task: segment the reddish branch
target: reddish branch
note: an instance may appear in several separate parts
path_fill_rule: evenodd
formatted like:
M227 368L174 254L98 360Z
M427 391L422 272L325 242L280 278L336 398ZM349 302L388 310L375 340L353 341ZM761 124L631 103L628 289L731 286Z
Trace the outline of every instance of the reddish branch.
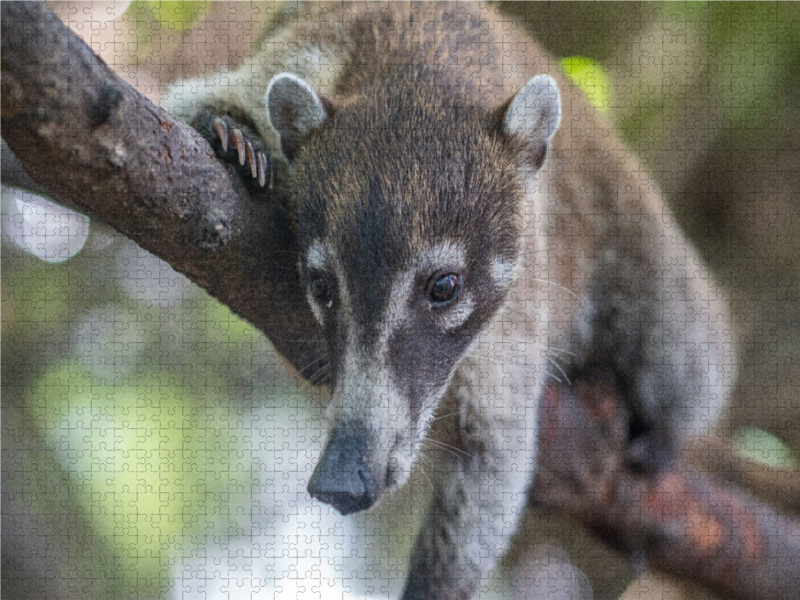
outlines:
M541 439L542 460L534 489L538 501L571 514L605 538L629 551L642 551L652 567L705 585L725 598L787 600L800 598L800 525L735 485L718 483L684 464L675 463L649 473L631 467L626 459L630 414L613 382L603 380L576 384L572 387L553 385L548 388L541 409L543 428Z
M800 512L800 472L795 468L789 469L773 468L751 459L742 456L734 451L730 441L719 435L707 439L699 440L685 450L686 461L704 471L712 473L723 479L754 491L758 497L791 513Z
M188 126L169 117L117 77L41 3L2 3L2 135L31 177L55 199L76 206L112 226L183 273L265 332L280 352L301 369L320 357L320 335L303 299L296 275L296 250L288 219L275 198L250 198L236 174L215 159L207 143ZM602 381L570 388L549 387L542 410L544 422L540 471L536 488L540 501L562 508L629 550L642 550L655 568L701 582L730 598L797 598L800 587L800 527L767 505L759 503L743 490L718 485L679 466L643 475L624 461L629 415L611 383Z

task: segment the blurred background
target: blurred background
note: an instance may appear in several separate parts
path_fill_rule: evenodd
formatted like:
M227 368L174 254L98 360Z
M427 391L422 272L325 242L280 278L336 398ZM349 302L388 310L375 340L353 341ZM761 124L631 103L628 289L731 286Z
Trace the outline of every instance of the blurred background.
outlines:
M304 489L324 434L321 408L302 385L291 379L266 339L168 266L102 224L29 194L2 188L2 391L3 591L7 598L376 598L400 591L413 524L424 504L427 483L417 481L398 497L416 508L410 513L383 506L376 513L344 519L308 498ZM559 61L566 74L581 85L661 184L676 215L729 292L742 349L739 383L730 419L734 448L744 458L796 478L800 453L800 149L800 3L496 3L509 19L528 29ZM178 79L238 64L275 20L283 3L257 2L49 2L54 11L129 83L158 104L165 87ZM569 572L576 598L617 598L628 587L632 572L621 567L593 590L582 571ZM502 595L502 575L486 586L485 598Z

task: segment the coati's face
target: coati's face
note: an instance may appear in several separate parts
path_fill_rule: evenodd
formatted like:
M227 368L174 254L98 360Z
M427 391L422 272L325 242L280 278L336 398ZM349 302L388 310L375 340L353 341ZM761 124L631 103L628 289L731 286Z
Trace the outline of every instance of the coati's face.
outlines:
M516 262L523 188L520 178L522 143L508 128L503 112L488 115L418 90L381 91L334 112L307 89L306 106L294 87L290 106L296 107L294 130L300 130L297 114L318 108L319 122L293 148L290 131L280 123L287 110L273 84L268 95L271 118L282 138L284 151L295 164L301 280L312 310L323 329L328 345L332 398L328 413L331 429L327 447L308 487L311 494L345 514L368 508L386 491L397 487L407 480L437 405L446 390L456 366L501 305ZM284 85L305 85L294 78ZM540 148L540 165L547 147Z

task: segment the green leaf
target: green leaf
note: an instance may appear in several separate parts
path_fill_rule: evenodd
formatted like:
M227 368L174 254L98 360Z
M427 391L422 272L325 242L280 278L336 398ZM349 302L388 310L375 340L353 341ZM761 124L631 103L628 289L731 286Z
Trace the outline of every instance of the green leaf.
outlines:
M148 0L147 3L158 21L161 25L173 30L184 31L190 29L200 22L205 19L209 7L211 3L204 1L168 1Z
M580 87L586 94L588 99L597 110L604 113L609 112L611 105L611 86L609 77L603 66L589 57L572 56L561 59L560 65L564 73L572 82Z
M736 452L742 457L753 460L772 468L783 469L795 469L798 465L790 449L779 439L770 433L754 427L747 427L736 431L733 440L733 445Z

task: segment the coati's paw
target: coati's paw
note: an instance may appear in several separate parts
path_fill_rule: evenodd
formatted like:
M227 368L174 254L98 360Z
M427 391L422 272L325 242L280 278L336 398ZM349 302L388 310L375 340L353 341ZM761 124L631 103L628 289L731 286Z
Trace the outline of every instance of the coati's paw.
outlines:
M215 151L220 158L234 164L238 163L245 174L249 174L262 187L272 188L274 181L275 168L264 143L245 128L240 128L228 117L214 117L211 121L210 126L217 144L212 141L212 147L216 146Z
M246 126L238 124L235 120L228 116L219 116L203 110L195 119L191 125L208 140L218 158L240 167L240 171L244 177L250 176L262 187L272 188L275 181L276 168L267 148L259 136Z

